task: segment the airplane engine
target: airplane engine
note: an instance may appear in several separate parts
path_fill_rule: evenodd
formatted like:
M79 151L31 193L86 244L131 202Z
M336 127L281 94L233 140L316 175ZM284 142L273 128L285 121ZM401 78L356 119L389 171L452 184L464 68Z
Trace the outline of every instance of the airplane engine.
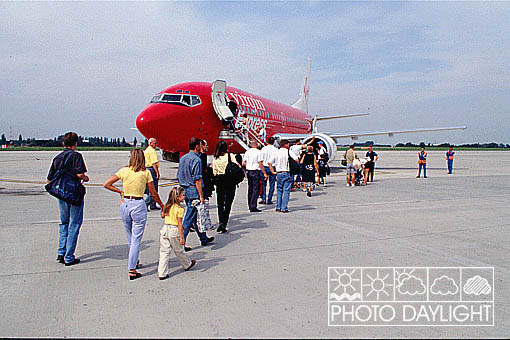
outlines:
M303 139L303 144L308 143L314 136L316 141L322 141L324 144L328 153L329 159L329 161L333 161L336 157L337 151L337 146L335 140L326 134L320 133L314 133L310 135Z

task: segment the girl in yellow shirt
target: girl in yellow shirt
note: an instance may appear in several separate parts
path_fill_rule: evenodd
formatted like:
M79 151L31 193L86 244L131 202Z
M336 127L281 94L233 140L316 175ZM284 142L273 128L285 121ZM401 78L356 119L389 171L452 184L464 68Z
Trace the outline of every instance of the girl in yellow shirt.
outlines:
M120 194L121 198L120 214L128 240L129 252L128 268L129 272L128 276L131 281L143 275L136 270L139 266L138 259L140 250L140 246L144 231L147 219L147 209L143 197L147 185L156 202L162 206L162 203L154 187L152 176L145 167L145 160L143 151L140 149L132 149L130 155L129 165L121 169L107 180L104 184L104 187L109 190ZM112 185L120 179L123 184L123 191Z
M185 271L189 270L195 265L196 261L190 259L184 251L185 239L183 233L182 223L184 215L184 208L180 205L185 199L184 187L173 187L170 192L168 200L161 213L161 217L164 218L165 222L160 232L160 255L158 269L159 280L163 280L168 278L168 263L171 251L173 250L178 260Z

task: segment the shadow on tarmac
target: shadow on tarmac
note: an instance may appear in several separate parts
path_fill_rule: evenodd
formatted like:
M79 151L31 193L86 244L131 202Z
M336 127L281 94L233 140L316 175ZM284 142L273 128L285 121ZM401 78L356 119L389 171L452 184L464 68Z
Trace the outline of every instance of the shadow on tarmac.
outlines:
M128 260L128 247L127 242L126 244L110 246L105 247L105 250L87 254L80 255L80 259L82 263L91 262L104 259L124 260ZM149 248L149 245L155 241L149 240L145 240L141 242L140 251L142 251Z

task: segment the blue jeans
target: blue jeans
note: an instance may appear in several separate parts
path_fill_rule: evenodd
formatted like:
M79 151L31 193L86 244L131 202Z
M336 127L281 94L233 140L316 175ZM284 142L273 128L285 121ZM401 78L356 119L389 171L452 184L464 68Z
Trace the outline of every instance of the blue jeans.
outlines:
M147 209L145 203L142 198L138 200L132 199L124 199L124 202L121 204L120 209L121 218L124 225L125 230L128 242L129 251L128 262L128 269L136 269L136 264L137 264L139 255L141 242L143 235L147 219Z
M154 208L156 207L156 203L150 192L148 185L145 190L145 194L148 194L146 204L150 206L150 208ZM153 180L153 184L156 192L158 192L158 179L155 177L157 177L156 172L153 167L148 167L147 169L151 174Z
M198 235L201 242L207 242L207 236L205 232L199 232L197 224L197 216L198 212L196 207L192 206L192 201L199 198L198 191L195 186L185 187L185 200L187 207L185 215L183 219L183 235L185 239L186 239L192 225Z
M74 254L76 247L80 228L82 224L84 203L78 206L72 205L61 200L58 200L59 204L61 224L59 226L59 242L58 255L63 255L66 263L74 262L75 258Z
M291 188L293 182L292 177L288 172L277 173L277 198L276 209L282 211L288 211L288 203L290 198L290 194Z
M453 169L453 160L447 160L448 169L448 173L451 174Z
M424 176L425 178L426 176L426 164L424 164L420 163L419 166L418 178L419 176L420 178L422 168L423 168Z
M264 180L262 186L262 193L260 197L262 201L269 203L273 202L272 201L273 196L275 187L276 175L272 174L270 171L269 167L265 166L265 171L267 175L268 173L268 180ZM269 192L267 193L267 183L269 180ZM261 171L261 178L263 178L263 174Z

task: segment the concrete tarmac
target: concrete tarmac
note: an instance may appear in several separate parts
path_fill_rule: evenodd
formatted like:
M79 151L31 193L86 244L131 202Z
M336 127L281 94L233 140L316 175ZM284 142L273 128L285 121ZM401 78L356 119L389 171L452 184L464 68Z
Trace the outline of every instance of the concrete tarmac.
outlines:
M55 152L0 152L0 230L2 270L0 274L1 337L201 337L370 338L507 338L510 333L510 208L510 152L456 151L453 175L447 175L444 152L429 152L428 179L417 179L417 152L380 151L374 182L365 187L346 188L344 170L338 167L329 178L327 188L319 187L310 199L302 192L291 193L290 214L275 213L275 206L260 206L262 213L248 213L245 180L238 189L227 234L208 233L217 238L211 246L201 247L194 232L189 235L187 244L194 249L188 254L198 262L193 270L185 273L173 256L170 265L170 279L158 281L159 233L162 222L158 212L150 212L140 255L143 277L129 282L127 274L127 243L119 213L119 196L98 186L88 186L84 214L76 255L83 262L68 268L55 261L57 254L59 214L56 200L44 192L41 184L5 182L1 180L44 181ZM413 267L494 267L494 327L328 327L328 267ZM92 183L100 184L128 162L129 152L91 152L83 152ZM173 182L177 165L162 162L162 184ZM211 217L217 221L214 193L211 202ZM166 201L170 187L161 187L161 197Z

